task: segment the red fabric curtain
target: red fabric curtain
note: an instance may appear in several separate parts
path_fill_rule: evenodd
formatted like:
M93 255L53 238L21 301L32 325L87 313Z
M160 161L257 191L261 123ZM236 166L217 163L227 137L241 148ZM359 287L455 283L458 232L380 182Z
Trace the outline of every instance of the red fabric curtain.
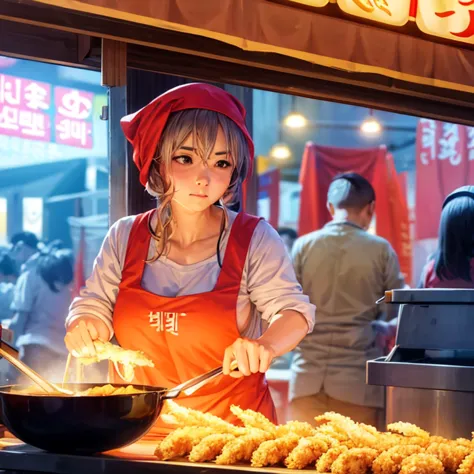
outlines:
M331 181L337 174L344 172L355 172L360 174L370 181L374 187L377 197L376 203L377 233L386 238L391 239L391 220L389 216L388 181L388 173L386 161L386 147L359 149L353 149L326 147L308 143L304 152L300 174L300 181L302 188L300 202L299 225L298 231L300 236L321 228L332 219L326 207L327 192Z
M390 214L392 221L392 238L391 243L398 256L402 273L404 274L405 280L408 284L412 284L413 273L412 268L412 241L410 233L409 211L407 202L406 193L402 187L400 178L396 171L392 155L387 155L387 163L390 178L389 183Z

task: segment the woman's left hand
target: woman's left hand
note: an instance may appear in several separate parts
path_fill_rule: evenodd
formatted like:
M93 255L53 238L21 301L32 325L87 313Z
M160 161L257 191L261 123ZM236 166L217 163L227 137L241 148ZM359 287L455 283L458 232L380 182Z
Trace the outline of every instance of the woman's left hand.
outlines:
M263 343L262 341L239 338L230 346L225 351L223 365L223 373L232 377L238 378L256 373L264 373L269 369L270 365L276 354L273 348L268 344ZM231 364L234 360L237 362L238 370L231 371Z

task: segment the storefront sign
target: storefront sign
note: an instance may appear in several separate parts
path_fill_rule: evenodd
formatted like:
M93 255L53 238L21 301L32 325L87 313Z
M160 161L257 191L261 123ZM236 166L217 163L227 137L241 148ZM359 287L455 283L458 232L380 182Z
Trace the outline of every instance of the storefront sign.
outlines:
M322 7L326 6L329 2L329 0L291 0L292 2L301 4L309 6L318 7Z
M50 107L51 87L49 84L11 76L0 74L0 134L8 135L33 140L50 141L51 137L51 130L50 117L48 112Z
M89 149L93 147L93 131L92 114L94 97L93 93L58 86L54 88L54 104L52 100L52 91L53 87L51 84L8 75L0 74L0 135L38 141ZM54 134L51 128L54 123Z
M57 143L83 148L92 148L92 123L93 93L86 92L62 87L55 87L55 101L56 115L55 119L56 139Z
M417 11L416 22L421 31L425 33L457 41L467 42L473 44L474 42L474 0L418 0L418 7Z
M341 10L351 15L376 22L401 27L411 20L415 21L420 30L425 33L459 42L459 41L474 44L474 0L329 0L287 0L292 4L302 4L315 7L325 7L328 3L336 2Z
M416 239L422 239L437 238L439 221L443 200L447 195L458 187L472 183L474 178L474 134L471 128L455 124L443 123L425 119L421 119L418 124L416 157Z
M408 22L410 13L410 6L411 0L337 0L338 6L345 12L357 16L386 24L398 26L403 26Z

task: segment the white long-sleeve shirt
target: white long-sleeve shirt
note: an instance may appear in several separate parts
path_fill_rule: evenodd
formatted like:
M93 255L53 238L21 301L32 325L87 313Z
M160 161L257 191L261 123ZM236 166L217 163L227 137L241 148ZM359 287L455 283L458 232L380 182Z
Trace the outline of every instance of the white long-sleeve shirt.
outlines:
M308 321L308 333L313 330L315 315L315 309L297 281L291 261L284 245L277 232L266 221L260 221L253 235L244 268L237 303L237 325L242 337L257 338L262 334L261 320L270 323L273 316L285 310L299 311ZM129 235L136 216L121 218L109 230L98 256L95 261L92 273L80 295L72 302L66 324L68 325L81 316L94 316L105 322L113 336L113 311L117 296L122 275ZM205 260L191 265L182 265L163 257L156 261L145 265L142 281L142 288L152 293L168 297L183 296L211 291L216 284L220 271L216 255ZM223 262L231 227L237 214L228 210L228 224L221 242L220 253ZM155 244L151 238L148 254L148 260L155 254Z

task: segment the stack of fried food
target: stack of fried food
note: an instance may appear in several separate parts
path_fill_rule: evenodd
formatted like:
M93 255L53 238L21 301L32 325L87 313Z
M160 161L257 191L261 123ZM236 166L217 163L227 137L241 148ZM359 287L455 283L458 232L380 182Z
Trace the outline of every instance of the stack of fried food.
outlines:
M337 413L329 412L315 418L315 426L305 422L291 421L283 425L275 425L261 414L231 405L231 412L243 423L241 428L212 415L182 407L169 400L163 417L167 423L175 424L177 428L159 443L155 451L157 458L163 461L187 457L190 462L214 462L221 465L230 465L251 463L252 467L283 466L292 469L316 468L317 473L350 474L442 474L446 472L456 472L460 474L474 474L474 441L462 438L451 440L432 435L413 424L400 422L387 425L388 432L378 432L374 427L359 423Z

